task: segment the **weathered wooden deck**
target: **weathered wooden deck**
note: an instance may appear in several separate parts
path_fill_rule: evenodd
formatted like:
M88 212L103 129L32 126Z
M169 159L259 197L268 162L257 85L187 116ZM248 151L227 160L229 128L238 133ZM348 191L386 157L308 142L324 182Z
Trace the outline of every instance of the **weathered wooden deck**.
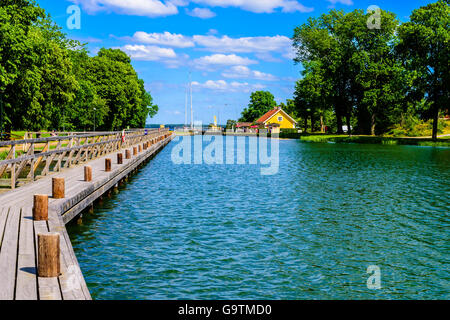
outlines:
M91 297L75 255L65 225L94 203L94 201L109 191L172 140L174 136L165 132L151 141L150 147L130 159L123 158L123 165L117 164L116 154L131 148L125 148L84 163L92 167L93 177L92 182L84 182L84 166L80 165L75 167L66 169L0 195L0 300L90 300ZM57 231L60 235L61 265L61 275L56 278L42 278L37 276L37 234ZM52 177L60 177L65 178L66 191L64 199L49 199L49 221L33 221L32 207L34 194L52 194ZM105 172L105 158L112 158L112 172Z

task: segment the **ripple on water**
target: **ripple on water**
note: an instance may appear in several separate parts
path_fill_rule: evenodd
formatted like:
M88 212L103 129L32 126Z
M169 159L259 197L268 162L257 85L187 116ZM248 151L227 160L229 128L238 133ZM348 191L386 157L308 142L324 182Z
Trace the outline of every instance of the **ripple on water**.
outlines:
M291 140L281 140L280 145L280 170L276 176L261 176L259 166L219 166L175 165L170 161L172 144L167 147L121 189L120 193L96 206L94 215L84 217L82 226L70 225L68 229L79 261L93 297L97 299L388 299L449 299L449 239L450 149L389 146L322 144L306 144ZM367 290L368 265L379 265L382 276L382 290Z

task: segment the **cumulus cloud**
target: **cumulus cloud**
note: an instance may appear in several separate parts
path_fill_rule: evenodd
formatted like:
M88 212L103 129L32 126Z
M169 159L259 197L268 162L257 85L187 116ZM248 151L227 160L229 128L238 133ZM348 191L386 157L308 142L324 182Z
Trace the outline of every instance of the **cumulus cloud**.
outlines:
M222 76L226 78L244 78L261 80L268 81L274 81L278 80L278 78L271 74L266 73L254 70L252 70L246 66L234 66L222 73Z
M151 61L157 61L163 59L176 58L177 56L174 50L170 48L163 48L156 46L134 45L126 45L120 49L124 50L131 58L138 60Z
M185 54L177 55L173 49L169 48L162 48L157 46L145 45L129 45L129 44L119 48L128 54L131 58L136 60L145 61L160 62L165 64L169 68L177 68L188 63L189 56Z
M276 9L280 9L284 12L310 12L315 9L304 6L296 0L192 0L192 2L213 7L237 7L244 10L256 13L273 13Z
M207 19L212 18L216 16L216 14L209 9L207 8L195 8L192 10L186 9L186 13L191 16L196 17L203 19Z
M179 14L178 8L187 6L191 3L212 7L235 7L244 10L256 13L271 13L279 9L283 12L312 12L314 9L303 5L296 0L68 0L74 3L81 5L86 12L93 14L100 12L114 12L120 14L152 17L159 17ZM197 8L189 12L203 18L214 13L208 9ZM344 3L352 0L328 0L333 3L338 2Z
M137 42L145 44L160 45L181 48L186 48L195 46L194 42L190 39L180 34L173 34L169 32L159 33L148 33L139 31L134 34L132 39Z
M348 5L352 5L354 4L352 0L328 0L326 1L330 2L333 6L339 3L341 4Z
M206 50L214 52L227 52L225 53L234 52L243 53L276 51L281 52L292 46L292 41L289 37L279 35L271 37L272 36L249 37L233 38L226 36L218 37L211 35L194 35L193 40L195 43Z
M178 10L177 5L183 4L176 1L145 0L69 0L76 4L81 5L84 10L89 13L94 14L102 11L119 13L120 14L141 16L154 17L169 16L178 14Z
M193 66L198 69L208 70L212 70L218 67L228 66L243 65L247 65L259 63L257 61L244 57L239 56L234 54L229 55L221 54L215 54L208 56L204 56L193 61Z
M228 82L224 80L209 80L203 83L193 82L192 84L194 88L205 89L217 91L236 92L248 92L265 88L265 86L261 84L250 84L246 82Z

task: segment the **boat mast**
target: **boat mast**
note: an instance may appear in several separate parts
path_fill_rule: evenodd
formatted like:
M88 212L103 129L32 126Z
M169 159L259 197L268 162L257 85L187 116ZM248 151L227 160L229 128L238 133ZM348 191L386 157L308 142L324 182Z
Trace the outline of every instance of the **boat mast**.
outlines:
M188 120L187 111L188 113L187 107L188 109L188 87L186 84L185 91L185 120L184 125L185 123L185 128L187 128Z
M192 100L193 102L192 97L192 86L191 75L191 71L189 74L190 96L190 100L191 116L191 129L193 129L193 124L194 126L193 119L193 105Z

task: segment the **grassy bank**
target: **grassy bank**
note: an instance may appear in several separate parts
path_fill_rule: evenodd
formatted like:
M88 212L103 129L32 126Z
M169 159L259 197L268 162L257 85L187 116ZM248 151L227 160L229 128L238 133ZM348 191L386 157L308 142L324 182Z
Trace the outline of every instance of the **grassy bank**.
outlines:
M305 142L328 143L348 143L371 144L394 145L406 145L427 146L446 147L450 147L450 137L439 138L436 142L431 139L425 138L397 138L389 137L367 136L327 135L303 135L299 134L296 138L301 140Z

